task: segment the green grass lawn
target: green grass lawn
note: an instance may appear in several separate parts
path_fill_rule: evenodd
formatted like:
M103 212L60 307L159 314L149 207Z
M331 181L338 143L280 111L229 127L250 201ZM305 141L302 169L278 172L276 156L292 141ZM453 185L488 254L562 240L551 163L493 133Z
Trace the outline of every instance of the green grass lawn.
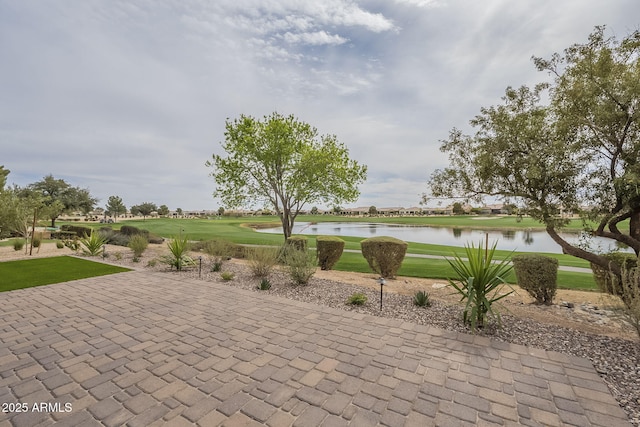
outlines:
M0 292L68 281L129 271L129 269L78 258L66 256L54 257L2 262L0 264Z
M111 225L114 230L125 224L137 227L168 238L180 235L187 236L189 240L199 240L222 239L241 244L268 245L282 245L284 236L277 234L259 233L246 225L251 224L262 226L280 226L279 219L271 215L261 217L250 217L211 219L178 219L166 218L122 221ZM339 217L328 215L306 215L297 217L297 222L370 222L459 227L475 227L507 229L518 228L541 228L540 224L529 218L523 218L522 222L517 222L515 217L500 217L484 220L480 223L469 216L450 216L379 218L361 218ZM398 274L413 277L442 278L452 277L453 273L446 260L428 259L406 257ZM598 289L591 274L558 271L558 284L559 288L591 290ZM409 242L408 253L444 256L452 256L454 252L463 253L465 249L457 247ZM369 272L370 270L364 258L359 254L345 252L334 269L346 271ZM544 254L558 259L560 266L589 268L588 262L568 255L558 254ZM361 237L340 236L346 242L345 249L360 250ZM498 251L495 257L502 258L524 252ZM574 220L567 228L579 230L582 226L581 220ZM82 225L100 229L104 224L83 224ZM315 236L308 235L310 246L315 246Z

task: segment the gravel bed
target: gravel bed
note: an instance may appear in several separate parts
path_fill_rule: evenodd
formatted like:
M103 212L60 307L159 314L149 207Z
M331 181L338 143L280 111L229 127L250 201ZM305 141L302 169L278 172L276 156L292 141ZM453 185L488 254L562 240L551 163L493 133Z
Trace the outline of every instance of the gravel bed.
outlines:
M285 272L275 270L270 277L271 290L263 291L256 289L261 280L252 277L248 268L243 264L228 262L223 265L223 271L233 273L235 277L229 281L222 280L220 272L209 272L208 265L201 273L201 280L210 281L253 291L315 304L319 304L338 309L402 320L436 327L450 331L471 333L461 320L461 307L433 300L431 307L418 307L413 304L411 296L389 293L384 293L383 310L379 306L379 290L322 279L312 278L309 284L296 286ZM589 359L620 405L625 410L633 426L640 427L640 342L586 333L504 314L502 318L502 328L488 328L483 334L496 340L554 351ZM368 302L362 306L346 305L346 300L355 292L367 294ZM178 273L187 277L198 278L198 271L194 269ZM159 271L167 271L166 266L160 264L150 268ZM124 258L118 264L132 264ZM143 267L140 262L136 267Z

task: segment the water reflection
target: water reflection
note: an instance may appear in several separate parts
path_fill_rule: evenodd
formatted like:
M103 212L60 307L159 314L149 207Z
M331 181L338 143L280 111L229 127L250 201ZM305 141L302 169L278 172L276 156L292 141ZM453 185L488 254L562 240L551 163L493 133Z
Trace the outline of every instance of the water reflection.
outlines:
M503 230L502 233L502 237L507 240L515 240L516 233L515 230Z
M490 243L497 242L497 249L549 253L562 253L560 246L553 241L544 230L491 230L459 228L420 226L389 224L338 222L314 223L312 228L309 223L302 223L294 225L293 234L331 235L367 238L377 235L395 237L404 241L461 247L470 243L483 245L485 241L485 234L488 234ZM605 239L595 239L593 243L597 242L605 250L612 250L616 248L615 243ZM561 234L566 240L575 245L579 244L579 234ZM282 233L280 227L271 229L260 229L259 232L274 233Z

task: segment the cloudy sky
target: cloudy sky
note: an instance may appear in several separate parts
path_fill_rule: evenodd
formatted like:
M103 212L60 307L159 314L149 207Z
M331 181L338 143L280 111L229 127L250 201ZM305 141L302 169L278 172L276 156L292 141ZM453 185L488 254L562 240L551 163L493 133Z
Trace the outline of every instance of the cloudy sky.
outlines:
M498 104L506 86L532 85L550 78L533 67L531 55L547 57L585 39L596 25L607 25L608 34L621 38L640 27L640 1L630 0L289 0L0 0L0 164L11 170L7 182L24 186L49 174L91 191L103 207L109 195L120 195L127 206L147 201L185 209L216 209L220 204L210 196L216 187L204 162L221 152L225 120L243 114L262 117L276 111L285 115L292 114L316 127L321 134L334 134L349 148L351 157L368 166L368 179L355 206L416 206L430 174L448 163L438 146L454 126L470 132L468 122L482 107Z

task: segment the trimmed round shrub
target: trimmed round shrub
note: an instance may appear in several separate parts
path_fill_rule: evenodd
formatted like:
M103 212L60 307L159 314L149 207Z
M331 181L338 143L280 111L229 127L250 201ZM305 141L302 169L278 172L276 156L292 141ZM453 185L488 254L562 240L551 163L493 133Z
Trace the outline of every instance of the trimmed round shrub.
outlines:
M308 247L308 240L306 236L291 236L287 238L286 242L286 246L302 251L306 251Z
M127 225L122 225L119 231L122 234L128 236L143 234L143 231L136 227Z
M532 296L538 304L551 305L555 296L557 288L557 282L558 260L550 257L534 254L523 254L512 257L512 260L518 285Z
M14 240L13 243L13 247L15 251L19 251L23 249L24 245L24 241L22 240Z
M382 236L366 239L361 241L361 250L364 257L372 270L384 278L394 278L401 265L406 253L408 244L401 240L391 237Z
M345 245L345 241L335 236L318 236L316 239L316 246L318 262L321 270L331 270L334 265L338 262L343 252Z
M619 280L615 275L611 274L610 270L605 269L598 265L591 263L591 268L593 272L595 281L601 291L616 296L623 296L623 291ZM613 253L604 254L603 257L607 258L610 262L619 265L624 270L630 270L637 267L637 258L634 254L617 252L611 252Z
M64 247L64 243L60 241L57 241L56 244L57 249L63 249Z

